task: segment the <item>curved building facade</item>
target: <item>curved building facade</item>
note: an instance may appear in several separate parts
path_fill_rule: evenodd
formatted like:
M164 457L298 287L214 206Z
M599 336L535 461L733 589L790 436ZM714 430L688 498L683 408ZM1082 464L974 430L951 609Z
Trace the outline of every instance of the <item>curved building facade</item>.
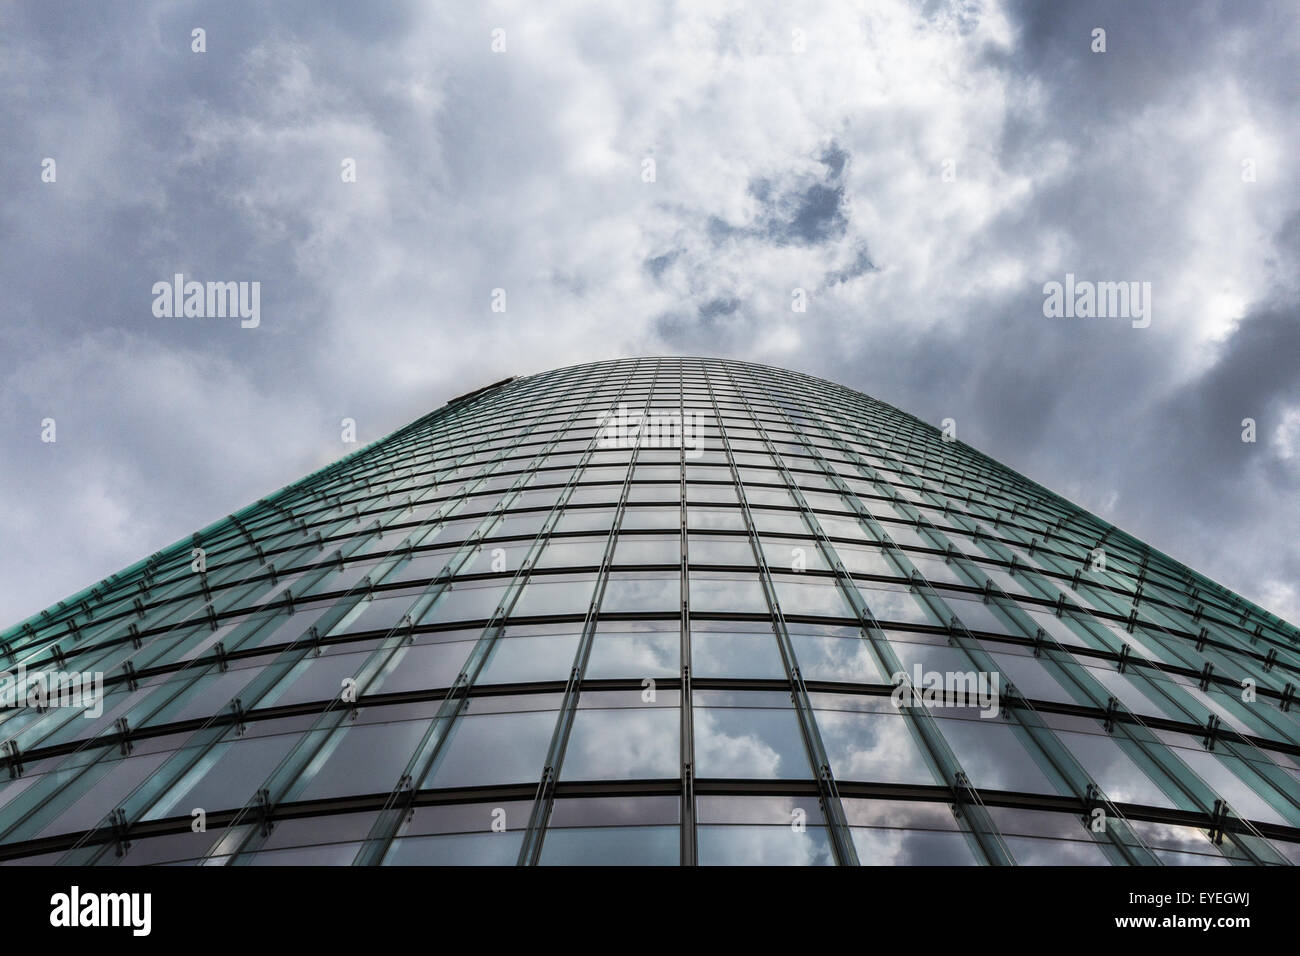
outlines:
M752 364L690 358L652 358L585 365L502 382L462 398L2 633L0 862L91 864L1042 864L1294 863L1300 860L1300 632L1277 618L927 424L867 396L820 379Z

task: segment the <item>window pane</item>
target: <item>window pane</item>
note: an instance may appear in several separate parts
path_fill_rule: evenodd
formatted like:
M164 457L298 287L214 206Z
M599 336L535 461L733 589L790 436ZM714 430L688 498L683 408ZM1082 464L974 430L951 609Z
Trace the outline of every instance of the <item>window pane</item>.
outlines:
M589 679L628 678L658 678L676 675L680 669L680 636L675 623L672 631L663 632L606 630L599 626L594 637L585 675Z
M756 575L703 575L692 572L690 576L690 602L692 611L711 612L767 614L768 606L760 580Z
M616 572L609 575L601 607L602 613L629 612L674 611L678 609L680 600L680 573L670 575L649 573Z
M561 773L562 780L675 778L679 776L679 711L675 705L654 708L634 708L623 710L600 709L580 710L575 715Z
M695 744L697 775L702 778L809 778L811 771L795 713L789 706L778 709L752 709L740 707L701 707L697 705L694 712ZM735 694L736 699L745 698L745 694Z
M809 826L800 832L789 826L701 825L697 827L697 848L699 863L703 865L796 866L804 865L834 865L834 857L825 827Z
M655 866L679 865L680 860L680 837L677 827L609 827L549 829L546 833L539 861L540 865L604 865Z
M902 829L855 828L850 830L860 864L874 866L935 865L939 866L976 865L979 861L963 833Z
M540 779L556 716L553 711L464 716L458 719L432 779L431 786L442 788L530 782Z
M888 698L836 699L834 695L818 695L814 701L816 718L833 773L837 780L868 782L932 784L937 782L904 717L894 711ZM858 706L879 708L880 712L851 709ZM846 709L829 709L837 705Z
M572 668L580 638L579 633L512 637L508 633L496 640L477 682L484 684L566 680Z
M786 678L786 673L774 633L769 629L751 633L704 630L693 624L691 636L692 672L698 677L761 678Z
M510 832L458 834L434 836L401 837L394 840L383 862L384 865L451 866L458 865L515 866L522 845L523 831Z

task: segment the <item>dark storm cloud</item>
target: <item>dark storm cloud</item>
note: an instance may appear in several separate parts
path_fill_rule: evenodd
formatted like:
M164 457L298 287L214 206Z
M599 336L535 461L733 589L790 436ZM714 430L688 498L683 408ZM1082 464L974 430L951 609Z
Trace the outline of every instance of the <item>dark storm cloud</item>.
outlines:
M726 316L735 313L741 305L739 298L716 298L700 305L699 314L706 322L720 316Z
M830 284L839 285L872 272L878 271L876 264L871 260L868 249L864 245L858 248L851 263L842 269L834 270L827 273L823 280L824 284Z
M665 271L669 268L677 257L679 253L675 252L669 252L646 260L645 265L650 274L656 278L661 277Z
M1277 429L1289 431L1294 450L1300 393L1300 304L1294 279L1300 272L1294 170L1275 167L1265 219L1286 217L1262 255L1266 279L1218 336L1205 334L1205 303L1194 292L1236 278L1244 236L1225 224L1207 237L1193 222L1200 202L1226 195L1252 201L1238 176L1241 153L1219 154L1211 126L1201 144L1191 145L1196 126L1215 122L1206 98L1224 88L1239 93L1240 114L1226 116L1267 134L1288 157L1300 146L1300 132L1286 111L1298 65L1295 28L1275 5L1203 3L1179 5L1116 3L1069 5L1022 3L1011 8L1020 33L1012 51L988 58L1042 98L1037 107L1010 110L997 153L1004 168L1032 174L1044 142L1073 157L1068 172L992 223L978 256L994 250L1025 259L1045 235L1064 241L1060 267L1084 278L1155 279L1156 326L1143 332L1097 323L1054 324L1041 318L1038 282L1062 278L1058 272L1030 275L1023 295L968 299L968 315L941 340L915 343L930 356L906 371L938 375L942 399L876 364L890 391L930 420L956 413L963 438L1089 506L1169 553L1253 596L1267 595L1294 615L1300 462L1272 438ZM1093 54L1088 42L1094 27L1107 29L1107 53ZM1258 443L1240 441L1244 417L1258 421ZM1261 149L1258 133L1243 141L1243 149Z
M758 176L749 183L748 192L758 204L759 211L754 225L746 227L735 226L717 217L711 217L708 224L709 235L716 243L739 236L760 238L777 245L816 245L838 240L846 234L848 222L844 209L845 191L843 176L850 155L833 142L820 153L818 161L822 168L818 174L792 173L779 179Z

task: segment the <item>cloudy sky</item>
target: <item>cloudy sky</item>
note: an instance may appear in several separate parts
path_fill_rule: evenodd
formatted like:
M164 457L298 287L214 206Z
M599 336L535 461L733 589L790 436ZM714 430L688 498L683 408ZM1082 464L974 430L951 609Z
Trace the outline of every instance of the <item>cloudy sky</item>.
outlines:
M344 454L339 421L355 418L360 442L374 440L451 397L499 378L602 358L679 353L757 360L838 380L935 423L953 417L960 438L1294 622L1300 618L1300 19L1288 2L1023 3L997 0L631 4L334 3L32 3L0 5L0 626L8 625ZM152 286L179 273L190 279L261 282L260 320L155 317ZM1151 321L1044 317L1044 282L1085 280L1151 282ZM1240 440L1246 417L1256 420L1257 442ZM53 418L57 441L42 442L42 420ZM493 289L506 290L506 311L492 311ZM793 289L805 290L807 311L792 311Z

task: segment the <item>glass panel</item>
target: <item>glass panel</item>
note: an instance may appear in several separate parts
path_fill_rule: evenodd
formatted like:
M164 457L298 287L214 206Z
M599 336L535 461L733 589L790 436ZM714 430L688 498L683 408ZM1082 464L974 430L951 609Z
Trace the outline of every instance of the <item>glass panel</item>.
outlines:
M840 588L830 579L816 580L774 573L773 580L781 610L788 615L794 615L841 618L857 618Z
M496 833L477 833L428 836L400 837L394 840L382 865L450 866L459 865L515 866L522 845L523 831L505 831Z
M697 830L697 852L700 865L792 866L797 865L835 865L826 827L809 826L800 832L788 826L698 825Z
M973 786L982 789L1007 790L1055 794L1055 789L1010 727L987 720L965 720L941 718L939 722L941 731L966 772Z
M1056 734L1066 748L1070 750L1111 800L1122 803L1132 802L1146 805L1171 807L1176 806L1120 747L1114 738L1097 734L1077 733L1057 730Z
M429 786L444 788L532 782L540 779L556 716L553 711L462 716L456 723Z
M653 565L680 565L681 549L679 536L624 535L619 538L614 555L614 564Z
M802 517L796 513L769 511L755 508L752 512L755 529L761 533L772 533L798 535L808 534L808 528Z
M750 567L755 566L753 550L748 538L743 536L715 536L691 534L689 538L689 558L692 565L721 565Z
M692 611L711 612L764 614L768 613L768 606L760 580L756 575L739 575L699 574L692 571L690 578L690 602Z
M629 506L624 511L621 528L639 530L657 529L662 530L678 530L680 523L680 508Z
M908 557L914 566L931 585L949 584L971 586L971 582L958 572L953 566L938 558L929 558L909 553Z
M298 798L306 800L349 794L392 790L396 785L404 767L413 753L427 727L425 721L414 721L346 726L335 731L330 742L337 741L331 751L317 756L303 775L311 780Z
M994 607L977 601L952 599L951 595L944 595L954 613L969 630L1023 636L1021 630L1004 621Z
M908 727L906 719L895 711L888 697L861 698L819 694L814 697L815 714L832 771L837 780L866 782L934 784L938 782L928 766L923 753Z
M251 854L248 858L249 865L298 866L341 866L351 864L362 844L358 842L295 847L277 850L264 850Z
M1020 865L1075 866L1104 866L1109 862L1101 848L1097 844L1071 840L1057 840L1022 837L1006 837L1004 841Z
M947 624L937 620L912 593L896 589L874 588L859 582L858 587L865 601L877 619L882 622L921 624Z
M602 613L631 612L677 611L680 603L680 573L670 575L658 573L612 572L609 577L600 609Z
M474 641L457 641L431 644L417 644L404 649L399 655L392 668L385 676L379 690L385 693L450 687L454 682L474 645Z
M424 625L441 622L479 620L487 620L493 615L505 596L507 588L506 584L480 586L461 584L444 589L434 605L417 623Z
M650 866L679 865L680 859L678 827L659 826L655 827L609 827L549 829L545 836L539 861L540 865L576 865L607 866L611 865Z
M837 681L859 683L882 683L886 682L877 665L869 643L853 628L828 629L828 633L804 632L795 629L799 624L791 628L790 639L802 674L807 681Z
M620 797L576 798L558 798L554 803L548 827L553 829L563 827L620 826L675 824L680 820L680 802L677 796Z
M364 600L344 620L344 626L336 628L331 633L344 633L370 631L387 632L397 625L421 593L418 591L404 592L399 596Z
M568 539L552 538L539 557L536 566L540 568L583 567L598 567L603 557L606 544L606 538L592 539Z
M679 709L673 706L616 710L597 709L581 710L575 715L561 773L562 780L678 778L679 774Z
M581 634L577 633L552 635L512 637L508 632L495 641L477 683L485 685L503 683L567 680L572 669Z
M486 545L476 548L460 568L458 574L462 576L474 574L497 574L518 571L532 546L531 542L523 543L503 543L495 545Z
M831 567L826 561L820 548L814 540L764 538L761 542L765 558L771 569L796 573L807 571L830 571Z
M948 866L975 865L979 862L966 837L963 833L921 830L864 828L854 827L850 831L860 863L865 866Z
M586 679L635 678L657 678L675 676L680 670L680 637L675 624L672 632L617 631L598 628L593 640L585 674Z
M725 707L702 706L699 699L720 700L715 691L707 695L699 691L694 714L696 767L698 778L809 778L811 771L795 713L788 703L778 708L752 709L741 706L750 694L742 693L727 695L733 703Z
M705 629L701 624L693 624L691 635L692 666L694 675L703 678L711 677L781 679L787 676L774 633L768 628L756 632L716 631Z
M511 611L511 618L565 614L585 614L594 591L594 580L590 578L575 578L558 576L543 575L530 578Z
M297 740L297 735L285 734L276 736L224 741L209 752L144 815L145 820L159 819L172 815L189 814L193 808L202 808L210 812L220 809L232 809L245 805Z
M693 531L746 531L746 526L743 514L739 509L709 509L698 507L688 507L688 527Z

